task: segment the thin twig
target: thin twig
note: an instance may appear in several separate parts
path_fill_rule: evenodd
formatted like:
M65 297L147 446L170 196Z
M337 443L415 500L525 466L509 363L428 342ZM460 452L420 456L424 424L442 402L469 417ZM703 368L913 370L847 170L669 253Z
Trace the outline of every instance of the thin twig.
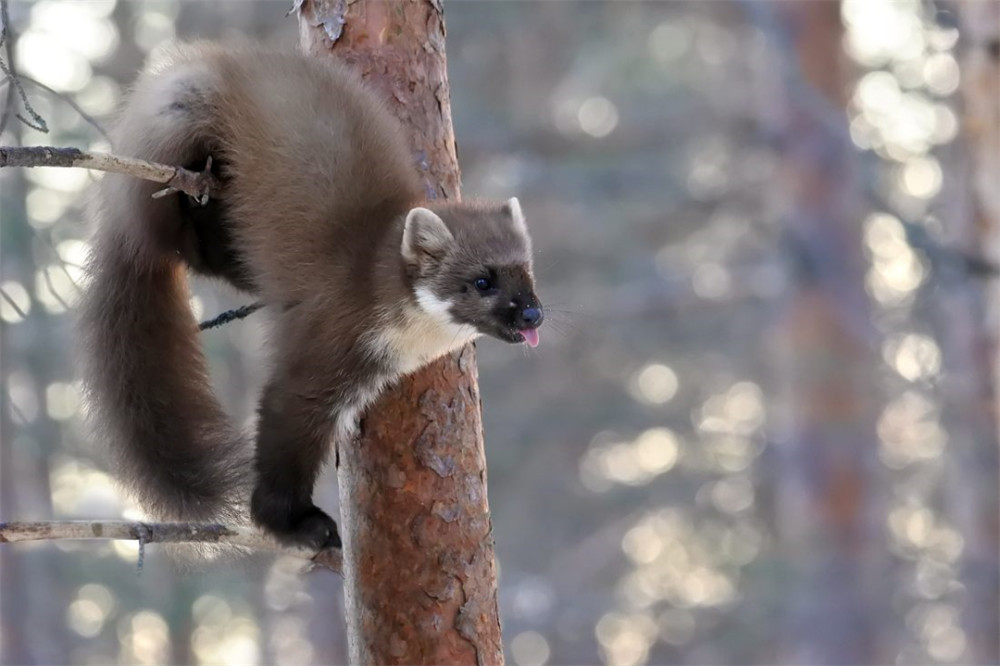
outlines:
M13 67L13 55L12 40L10 36L9 13L8 4L7 0L0 0L0 21L4 24L0 28L0 46L5 47L7 61ZM13 112L15 101L15 95L16 85L11 85L8 89L3 105L3 109L0 113L0 135L4 131Z
M139 541L143 544L156 543L203 543L222 544L288 555L307 561L340 574L342 566L342 552L338 549L328 549L315 553L306 549L285 547L259 531L243 527L235 528L217 524L151 523L123 521L41 521L37 522L10 522L0 523L0 543L10 543L41 540L108 539Z
M69 94L56 90L45 84L31 77L19 73L17 77L21 82L25 82L37 87L49 93L72 107L84 120L98 131L105 140L111 142L110 136L100 123L91 115L84 110ZM13 79L8 75L1 83L10 83Z
M55 258L61 271L73 286L76 293L78 294L82 293L82 289L76 280L68 270L68 266L83 271L83 267L73 262L68 261L62 257L58 249L55 245L49 233L39 233L36 235L41 238Z
M42 270L43 278L48 290L55 300L63 307L64 311L68 311L73 310L71 306L56 289L53 283L50 272L50 266L45 266Z
M248 305L226 311L215 317L209 320L204 321L199 324L199 330L203 331L219 327L233 321L245 318L265 306L263 302L256 302Z
M44 133L49 131L46 122L34 109L31 105L15 70L13 55L13 41L11 36L8 1L0 0L0 18L3 24L0 30L0 46L6 46L6 63L0 57L0 70L10 78L11 86L5 104L5 110L0 118L0 133L5 129L10 113L14 107L14 91L18 94L27 113L31 116L31 121L19 113L14 116L27 126Z
M17 423L21 425L28 425L33 419L28 419L26 414L19 408L8 393L8 398L6 402L11 413Z
M83 151L75 148L58 148L43 146L29 147L0 147L0 167L74 167L91 169L127 175L163 184L189 195L204 205L211 196L217 196L221 190L220 184L208 167L203 172L194 172L181 167L168 166L134 158L122 157L108 153Z
M4 289L0 288L0 295L15 311L22 319L26 319L27 315L24 311L13 298Z

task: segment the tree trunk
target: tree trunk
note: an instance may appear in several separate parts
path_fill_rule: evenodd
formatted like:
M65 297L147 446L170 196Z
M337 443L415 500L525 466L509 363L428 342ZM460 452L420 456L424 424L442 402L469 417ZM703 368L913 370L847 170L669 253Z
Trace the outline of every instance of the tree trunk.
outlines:
M360 440L340 447L339 472L350 663L407 664L500 664L503 660L497 602L497 587L490 517L487 504L485 461L474 349L470 346L404 380L373 406L362 423ZM409 135L416 168L422 172L428 199L459 197L459 173L451 124L441 5L435 0L382 1L306 0L300 5L301 48L317 57L338 57L354 66L372 88L380 92Z
M861 238L863 199L857 156L847 137L845 74L841 61L842 29L838 2L789 3L747 1L745 5L773 42L781 44L783 62L761 72L771 89L762 93L761 130L779 146L779 204L796 287L772 335L778 391L785 409L774 415L775 494L773 551L779 556L783 608L773 661L798 664L879 663L886 660L878 644L879 618L886 616L886 601L877 597L879 577L885 571L880 520L886 502L871 473L878 468L873 371L877 366L877 340L864 287L865 266Z
M998 353L998 327L1000 323L1000 281L993 279L985 284L985 323L976 347L967 343L970 369L980 381L968 393L967 409L982 420L989 420L987 436L966 437L963 457L957 461L955 478L949 489L964 544L961 566L961 582L967 587L962 626L967 638L966 658L972 663L998 663L1000 652L997 639L997 628L1000 624L1000 577L996 568L1000 557L998 471L997 417L1000 412L996 388L1000 380L1000 357ZM984 256L995 265L1000 265L1000 89L1000 5L994 2L960 2L953 5L958 11L961 31L961 98L964 108L963 126L965 143L970 154L971 220L963 219L967 231L960 240L963 247L979 247Z

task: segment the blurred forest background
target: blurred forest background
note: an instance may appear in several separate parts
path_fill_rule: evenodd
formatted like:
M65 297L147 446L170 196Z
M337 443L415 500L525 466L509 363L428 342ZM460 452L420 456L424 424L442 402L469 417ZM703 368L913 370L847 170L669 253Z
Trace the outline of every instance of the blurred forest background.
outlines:
M999 4L912 0L745 2L446 2L453 115L466 196L520 196L535 238L540 289L551 315L536 351L480 341L480 369L505 642L509 661L520 666L551 664L998 664L998 452L995 387L998 292L991 260L1000 259ZM154 545L138 577L134 543L60 542L0 547L0 634L4 664L337 664L345 655L340 578L322 571L300 576L298 562L262 557L182 572ZM94 175L74 169L4 169L2 183L0 519L109 518L138 515L108 478L84 429L72 358L71 314L88 242L81 201ZM290 50L297 47L297 24L287 2L43 1L10 3L13 55L29 101L52 129L47 135L11 120L0 143L109 148L88 117L104 122L149 52L170 39L248 34ZM252 318L203 334L219 389L235 416L249 425L263 371L260 322ZM192 307L205 318L245 301L212 285L198 284ZM335 476L326 475L320 504L336 509Z

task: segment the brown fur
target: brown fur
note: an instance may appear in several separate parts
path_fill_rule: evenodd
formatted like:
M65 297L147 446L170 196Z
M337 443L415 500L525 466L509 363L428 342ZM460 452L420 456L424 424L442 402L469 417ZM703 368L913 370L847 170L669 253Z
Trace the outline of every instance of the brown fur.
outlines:
M238 514L251 478L250 448L228 422L210 388L183 275L186 266L254 293L274 308L273 371L261 401L251 513L256 522L287 541L317 547L340 543L332 520L312 504L312 491L333 429L347 437L357 415L387 383L484 332L516 343L521 310L537 306L530 270L530 241L511 204L425 204L433 211L422 218L447 244L432 249L423 236L403 248L409 210L420 205L421 187L398 125L347 70L333 61L207 44L179 47L140 77L122 112L113 137L116 153L199 169L210 154L225 185L224 195L203 209L181 198L150 199L158 185L110 174L100 184L95 216L98 223L90 262L91 284L80 307L85 381L96 422L118 461L122 477L146 508L160 516L177 519L207 519ZM470 285L482 271L504 275L491 292L470 297Z

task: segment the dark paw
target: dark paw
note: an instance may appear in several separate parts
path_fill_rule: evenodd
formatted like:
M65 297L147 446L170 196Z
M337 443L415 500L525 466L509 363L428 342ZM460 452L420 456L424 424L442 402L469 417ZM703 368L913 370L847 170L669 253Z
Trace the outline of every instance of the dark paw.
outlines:
M300 518L294 525L291 537L298 544L317 550L328 548L340 548L342 544L336 522L327 514L317 507L312 507L312 509Z
M311 503L305 504L298 504L258 490L254 494L251 506L251 514L254 522L282 543L291 546L298 546L318 551L327 548L338 548L342 545L336 523L330 516Z

